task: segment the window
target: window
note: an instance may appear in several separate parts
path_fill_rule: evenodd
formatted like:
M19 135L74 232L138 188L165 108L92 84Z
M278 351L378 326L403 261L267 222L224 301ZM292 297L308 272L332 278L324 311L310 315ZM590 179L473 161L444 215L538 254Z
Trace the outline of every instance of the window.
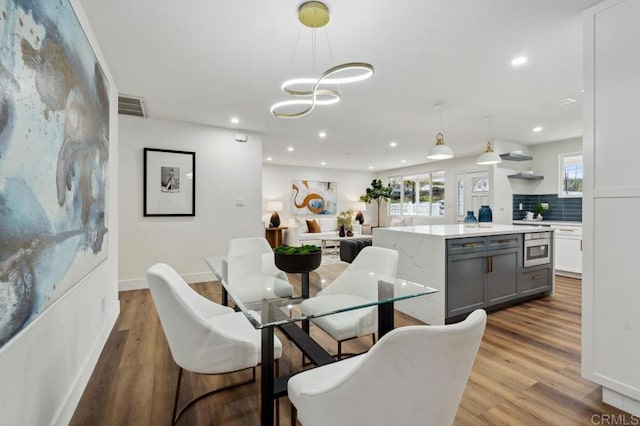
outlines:
M402 176L390 177L392 191L389 203L389 215L444 216L445 194L445 176L444 171L430 173L403 177Z
M582 197L583 179L583 156L581 152L576 153L559 154L559 184L558 197Z

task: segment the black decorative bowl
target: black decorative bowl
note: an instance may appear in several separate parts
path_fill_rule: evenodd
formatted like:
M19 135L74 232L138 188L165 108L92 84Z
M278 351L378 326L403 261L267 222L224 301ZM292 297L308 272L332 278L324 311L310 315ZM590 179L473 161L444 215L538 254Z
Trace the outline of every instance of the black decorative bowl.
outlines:
M274 253L276 266L281 270L288 273L303 273L312 271L319 267L321 263L321 251L317 251L309 254L290 254Z

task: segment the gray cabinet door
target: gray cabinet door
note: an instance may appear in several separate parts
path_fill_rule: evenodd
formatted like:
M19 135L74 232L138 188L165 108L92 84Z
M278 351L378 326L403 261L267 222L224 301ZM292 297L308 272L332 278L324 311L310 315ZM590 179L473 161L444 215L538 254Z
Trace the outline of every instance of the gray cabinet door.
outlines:
M469 312L484 305L484 294L485 258L484 253L468 253L470 254L449 255L447 261L447 285L446 289L447 309L447 316L449 317Z
M517 294L519 248L495 250L486 252L487 259L486 278L486 300L487 304L492 304L514 298Z
M518 284L518 293L523 294L533 293L550 290L551 286L551 268L548 266L542 266L540 267L523 269L520 274Z

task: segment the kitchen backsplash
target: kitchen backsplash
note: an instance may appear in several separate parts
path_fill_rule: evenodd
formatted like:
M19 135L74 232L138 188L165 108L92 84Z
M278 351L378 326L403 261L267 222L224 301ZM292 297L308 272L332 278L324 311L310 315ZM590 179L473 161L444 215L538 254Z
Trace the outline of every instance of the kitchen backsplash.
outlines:
M539 203L549 203L549 210L543 213L544 220L582 222L582 198L560 198L555 194L529 195L517 194L513 194L513 220L523 220L527 211L535 212L536 205ZM523 209L519 210L519 203L523 204Z

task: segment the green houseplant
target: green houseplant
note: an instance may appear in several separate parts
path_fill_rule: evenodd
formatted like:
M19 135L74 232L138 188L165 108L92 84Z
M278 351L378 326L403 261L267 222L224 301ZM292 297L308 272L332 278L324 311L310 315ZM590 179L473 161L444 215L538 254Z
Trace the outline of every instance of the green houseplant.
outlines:
M545 207L543 204L539 203L538 202L535 209L537 218L542 218L543 213L545 213L548 211L548 207Z
M377 202L377 226L380 226L380 206L382 201L388 201L391 196L392 188L390 183L385 187L380 179L373 179L371 183L371 187L366 189L366 194L361 196L360 200L370 204L373 200Z

